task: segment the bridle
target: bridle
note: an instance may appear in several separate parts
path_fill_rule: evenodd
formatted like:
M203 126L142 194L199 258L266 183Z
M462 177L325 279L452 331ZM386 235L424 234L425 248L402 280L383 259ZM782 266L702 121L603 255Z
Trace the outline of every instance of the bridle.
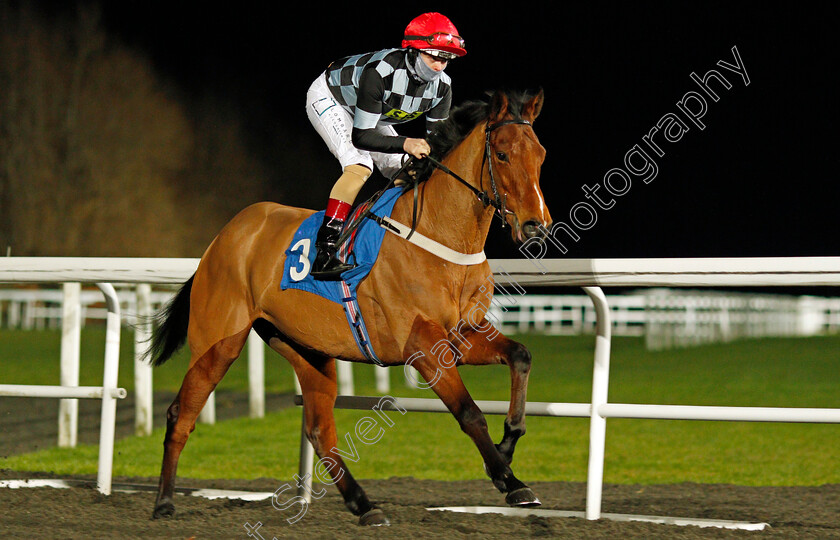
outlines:
M491 124L488 122L485 128L485 150L482 161L480 180L479 184L483 189L483 176L485 162L488 166L489 180L492 196L487 190L476 188L440 162L430 156L426 157L434 166L451 176L472 191L485 208L492 205L495 209L494 215L501 219L503 229L506 224L505 218L507 214L513 214L506 206L507 193L502 196L499 192L492 162L492 151L490 138L493 131L501 127L514 124L531 126L531 122L521 119L510 119Z

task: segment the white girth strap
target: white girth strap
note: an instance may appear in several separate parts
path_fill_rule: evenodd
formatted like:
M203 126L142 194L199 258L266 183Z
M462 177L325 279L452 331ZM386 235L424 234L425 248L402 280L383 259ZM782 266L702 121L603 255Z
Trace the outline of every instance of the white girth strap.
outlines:
M449 262L460 265L473 265L482 263L486 260L486 256L484 252L469 254L461 253L451 249L423 235L416 231L408 238L410 230L408 226L402 224L387 217L383 217L382 220L387 223L390 227L380 222L380 226L393 233L427 251Z

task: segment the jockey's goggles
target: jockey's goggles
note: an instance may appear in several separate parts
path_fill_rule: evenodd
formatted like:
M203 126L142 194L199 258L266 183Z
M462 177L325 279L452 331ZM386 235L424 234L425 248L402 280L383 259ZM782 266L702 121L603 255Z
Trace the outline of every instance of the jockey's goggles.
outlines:
M409 40L419 40L427 42L431 47L440 46L453 46L463 49L465 46L465 42L463 38L453 34L441 32L437 32L427 36L405 36L404 39Z
M442 51L434 49L422 49L421 52L447 62L454 59L458 57L456 54L446 51Z

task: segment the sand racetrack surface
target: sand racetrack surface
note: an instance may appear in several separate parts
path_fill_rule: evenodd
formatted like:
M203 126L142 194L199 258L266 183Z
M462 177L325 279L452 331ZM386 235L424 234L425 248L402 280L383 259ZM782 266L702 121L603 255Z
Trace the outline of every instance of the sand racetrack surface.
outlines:
M387 513L392 523L391 527L363 528L357 525L357 518L347 511L338 492L331 486L322 498L315 500L297 523L288 523L301 508L298 504L278 511L269 499L249 501L179 495L176 499L176 516L165 520L151 520L154 492L141 489L131 493L116 491L106 498L92 487L0 489L0 538L197 538L249 539L245 526L262 524L250 538L381 538L405 540L419 538L608 538L614 540L628 538L840 538L840 484L811 487L753 487L692 484L656 485L605 485L603 511L607 513L717 519L770 524L762 531L749 531L608 520L590 521L572 517L511 517L494 514L479 515L425 510L431 506L504 506L503 498L488 480L450 482L395 478L384 480L360 480L369 497ZM55 444L56 404L52 400L0 399L0 455L33 450L33 445ZM543 503L542 508L581 512L585 509L586 491L583 483L531 482L531 486ZM273 493L290 480L260 479L178 480L178 488L208 488ZM217 400L219 419L240 414L248 399ZM0 479L60 478L51 473L0 470ZM157 478L114 478L115 488L128 483L154 489ZM131 404L119 408L130 412L119 420L118 433L131 433ZM80 420L80 441L95 439L95 424L88 433L81 430L86 423ZM268 403L287 407L289 400L282 397ZM293 492L289 489L277 501L286 502ZM29 430L20 428L30 414ZM167 399L156 399L156 403L169 403ZM75 479L93 480L91 476Z
M154 492L114 493L106 498L91 487L65 489L43 488L0 489L0 530L3 538L206 538L218 539L249 538L244 524L263 524L252 538L382 538L402 540L420 538L636 538L840 538L840 486L755 488L738 486L684 484L648 486L605 486L604 508L606 512L667 516L724 519L769 523L772 527L758 532L611 520L588 521L580 518L510 517L494 514L477 515L425 510L431 506L497 506L504 503L489 481L446 482L396 478L387 480L369 480L362 482L370 497L386 511L392 522L391 527L361 528L356 518L345 509L338 492L331 487L323 498L315 500L298 523L287 523L300 509L299 504L282 511L273 507L270 500L247 502L240 500L177 496L175 517L165 520L151 520ZM585 505L585 485L576 483L536 483L531 484L546 508L583 511ZM199 481L180 479L181 486L272 492L284 483L275 479ZM156 479L119 478L114 481L155 485ZM1 477L20 477L9 471L3 471Z

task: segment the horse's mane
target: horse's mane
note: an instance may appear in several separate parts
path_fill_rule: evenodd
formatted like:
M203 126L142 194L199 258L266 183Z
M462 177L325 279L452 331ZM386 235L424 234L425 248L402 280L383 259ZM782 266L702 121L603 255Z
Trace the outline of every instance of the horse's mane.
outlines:
M520 91L503 91L499 90L494 93L488 92L485 99L467 101L451 110L449 117L445 120L437 123L427 139L432 149L431 156L440 161L460 143L475 127L478 123L487 120L491 113L491 106L494 96L498 93L506 94L508 101L508 111L517 120L521 119L522 110L525 103L532 97L529 93ZM419 181L425 181L435 169L428 160L420 160L413 168Z

